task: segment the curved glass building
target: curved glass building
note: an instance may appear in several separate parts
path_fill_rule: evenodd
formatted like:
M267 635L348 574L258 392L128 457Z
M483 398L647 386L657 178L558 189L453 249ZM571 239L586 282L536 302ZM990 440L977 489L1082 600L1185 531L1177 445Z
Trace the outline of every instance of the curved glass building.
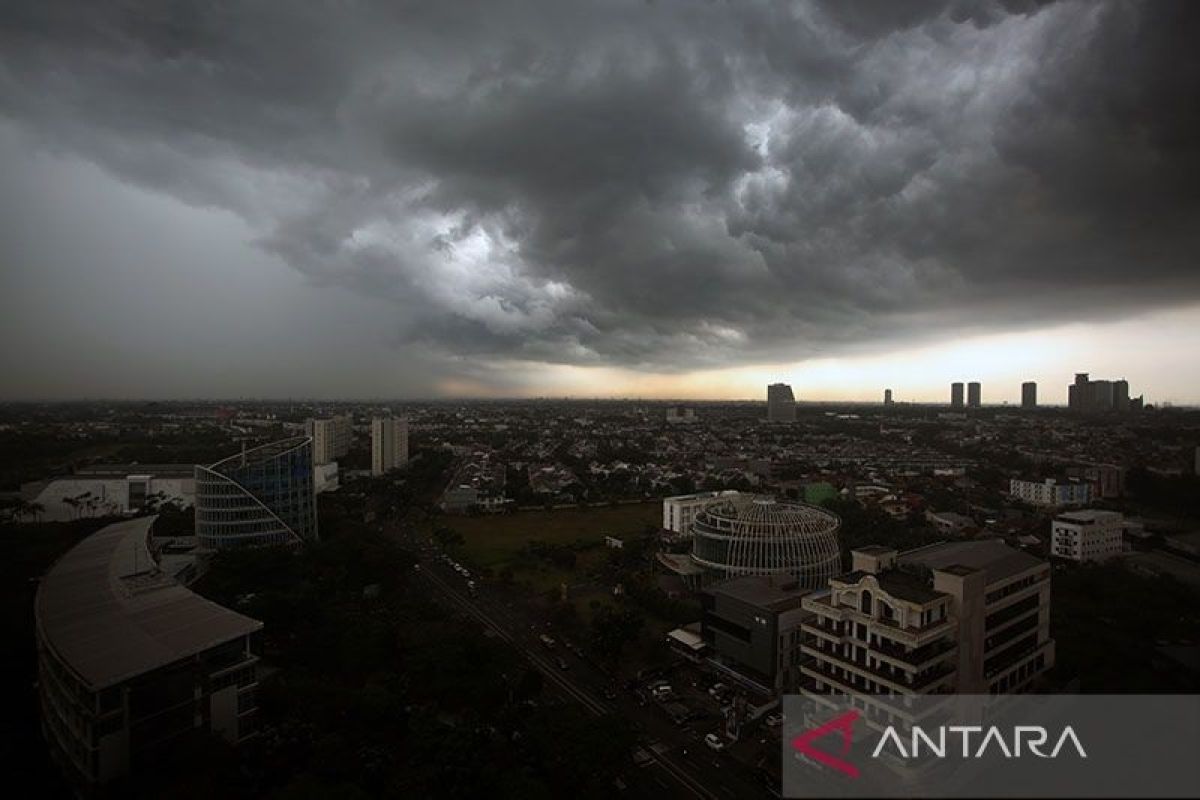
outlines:
M312 441L311 437L294 437L254 448L206 467L197 465L195 469L195 496L196 534L201 547L217 550L244 547L271 546L294 546L317 538Z
M691 559L713 579L722 579L745 575L773 575L795 579L802 588L818 589L827 587L829 579L840 573L839 518L827 510L806 504L776 501L768 496L740 495L722 499L705 506L696 516L692 525L693 545Z

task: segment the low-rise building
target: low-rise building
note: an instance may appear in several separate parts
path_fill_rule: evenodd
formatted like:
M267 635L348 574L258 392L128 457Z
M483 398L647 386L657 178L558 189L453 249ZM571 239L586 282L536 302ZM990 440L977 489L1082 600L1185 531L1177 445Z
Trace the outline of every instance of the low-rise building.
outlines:
M739 492L732 490L726 491L712 491L667 497L663 498L663 517L662 528L677 534L685 535L690 534L693 521L697 512L709 503L726 496L735 496Z
M1061 513L1052 520L1050 553L1055 556L1081 562L1101 561L1121 554L1123 547L1124 518L1119 512L1085 509Z
M1010 483L1010 493L1013 498L1034 506L1056 508L1086 505L1092 501L1091 484L1081 479L1071 478L1060 480L1050 478L1043 481L1031 481L1012 479Z
M972 518L955 512L938 512L930 510L925 513L926 521L932 525L943 535L960 537L974 533L978 527Z
M80 468L73 474L54 478L49 481L25 484L21 488L23 498L41 507L38 516L41 521L64 521L80 518L144 513L162 505L173 504L181 508L192 507L195 496L195 482L192 464L107 464Z
M38 686L43 732L53 755L80 796L160 761L167 750L191 736L213 734L237 745L256 732L256 639L264 624L195 595L162 570L150 534L155 517L144 517L107 526L81 542L55 563L39 584L34 609L38 654Z
M801 633L800 624L806 615L802 608L802 600L809 592L795 582L764 576L744 576L710 586L701 595L701 639L711 650L710 662L731 678L755 690L770 695L790 689L799 679Z
M1054 641L1049 635L1050 569L1046 562L994 539L936 544L901 553L889 547L875 546L854 550L852 571L830 581L828 593L806 597L802 607L814 617L804 622L804 651L813 661L801 665L803 694L871 694L897 696L938 693L1006 693L1024 690L1054 663Z

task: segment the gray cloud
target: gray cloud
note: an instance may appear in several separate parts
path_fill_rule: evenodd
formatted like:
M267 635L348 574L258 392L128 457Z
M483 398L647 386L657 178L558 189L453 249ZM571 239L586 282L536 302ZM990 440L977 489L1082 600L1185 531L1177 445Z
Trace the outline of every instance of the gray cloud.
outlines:
M811 355L950 332L1115 316L1199 299L1200 64L1194 3L962 2L763 4L657 2L329 3L37 3L13 5L0 18L0 114L40 145L90 159L123 180L241 216L259 244L319 285L342 286L392 303L401 344L475 360L500 356L550 362L686 369Z

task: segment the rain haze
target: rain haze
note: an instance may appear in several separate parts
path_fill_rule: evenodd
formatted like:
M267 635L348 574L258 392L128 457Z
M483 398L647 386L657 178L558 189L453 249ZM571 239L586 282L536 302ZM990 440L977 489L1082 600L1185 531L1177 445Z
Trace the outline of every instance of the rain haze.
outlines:
M945 400L949 380L983 380L987 402L1016 401L1021 380L1038 380L1045 403L1062 403L1074 371L1126 378L1152 402L1200 403L1200 103L1200 7L1192 3L1002 2L825 3L623 2L345 2L15 3L0 12L0 319L2 399L102 397L761 397L765 382L791 381L801 399L877 400L889 386L900 400Z

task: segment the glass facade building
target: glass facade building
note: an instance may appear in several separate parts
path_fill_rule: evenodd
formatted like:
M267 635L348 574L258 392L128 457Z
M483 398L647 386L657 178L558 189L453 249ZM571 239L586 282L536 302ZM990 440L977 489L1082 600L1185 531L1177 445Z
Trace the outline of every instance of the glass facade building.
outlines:
M200 546L214 550L258 546L292 546L317 539L312 437L295 437L257 447L208 466L196 466L195 471L196 533Z

